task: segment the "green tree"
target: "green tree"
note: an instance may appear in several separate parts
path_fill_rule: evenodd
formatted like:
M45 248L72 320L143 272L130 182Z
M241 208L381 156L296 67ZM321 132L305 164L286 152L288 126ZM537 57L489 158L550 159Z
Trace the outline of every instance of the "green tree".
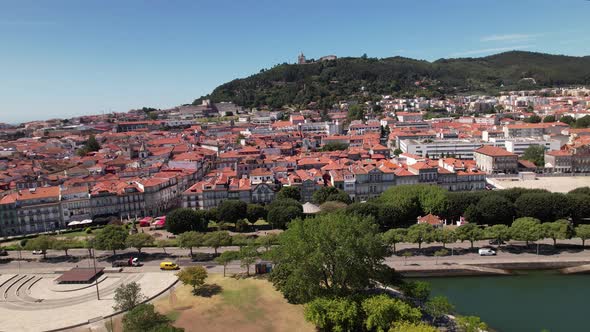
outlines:
M486 331L488 328L486 324L482 322L480 318L475 316L456 316L456 323L458 327L461 332L475 332Z
M226 274L226 268L228 264L235 260L239 259L239 252L235 251L223 251L219 256L214 259L216 263L223 265L223 275L225 278Z
M509 225L513 219L514 213L513 203L506 198L498 195L488 195L490 196L485 196L480 199L475 206L470 206L465 212L465 218L471 223L492 225L497 224L504 224Z
M349 145L345 143L337 142L331 142L326 144L321 147L320 151L342 151L347 150Z
M384 260L390 253L389 247L382 239L378 231L378 227L372 219L342 214L326 214L303 220L299 219L291 222L288 229L279 237L280 245L272 250L275 266L271 273L270 279L278 290L282 292L288 301L294 303L305 303L318 296L344 296L375 286L377 282L390 286L398 280L392 269L384 264Z
M301 201L301 197L300 188L295 186L283 186L279 191L276 196L276 199L292 199L297 201Z
M389 203L397 205L402 210L406 220L415 219L417 216L429 213L440 215L446 211L447 207L447 192L439 186L424 185L403 185L390 187L380 196L379 201L385 203Z
M114 225L108 225L100 231L98 231L93 241L95 248L99 250L112 250L114 255L116 254L116 250L122 250L127 248L126 244L126 240L128 236L127 230L120 226Z
M262 205L256 204L248 204L247 207L247 218L251 223L255 223L257 221L261 219L265 220L267 217L267 211Z
M588 239L590 239L590 225L577 225L575 229L575 235L581 239L583 247L585 247L585 241Z
M360 318L360 311L357 304L353 301L347 298L324 298L320 297L313 300L305 305L304 312L305 319L310 322L323 331L348 332L356 331L358 327L358 322Z
M217 256L217 251L219 247L230 245L232 240L230 234L226 231L218 231L214 232L208 233L204 236L204 245L210 247L214 248L215 254Z
M543 192L532 192L523 194L516 200L515 204L518 215L522 217L531 217L536 218L542 221L551 221L560 218L568 217L571 213L569 209L571 201L563 194Z
M41 235L34 238L28 240L24 246L26 250L39 250L43 253L43 258L46 259L46 252L47 250L52 248L55 240L53 237L45 235Z
M225 200L219 205L218 210L218 219L221 221L231 223L236 223L238 220L247 216L247 203L239 200Z
M539 219L528 217L523 217L515 220L510 228L511 232L511 237L516 240L525 241L528 247L530 241L537 241L543 237L543 228L540 223Z
M312 200L317 204L322 204L328 201L338 201L346 204L350 204L352 202L348 194L342 190L338 189L334 187L323 187L320 189L315 191L312 196Z
M483 230L476 224L472 223L468 223L457 227L456 232L457 238L463 241L467 240L470 241L470 246L472 250L474 247L474 242L480 240L484 238L484 234Z
M423 322L416 323L404 322L397 322L399 323L395 323L393 327L388 331L391 332L439 332L439 329L438 329Z
M425 223L421 223L419 224L415 224L409 227L407 233L406 240L409 242L418 244L418 248L420 249L423 242L429 243L433 241L434 235L434 228L432 225Z
M388 229L394 227L398 227L406 223L407 219L407 211L403 211L403 207L390 203L381 203L378 207L377 214L376 218L378 223L382 229Z
M590 116L587 115L583 117L576 120L574 125L574 128L586 128L590 127Z
M189 208L181 208L171 211L166 217L166 221L165 226L168 231L174 234L178 234L190 231L195 231L202 232L207 230L208 224L208 219L206 219L206 212L200 210L196 211Z
M193 248L202 245L204 242L204 234L193 231L190 231L182 233L178 236L178 246L185 249L189 249L191 258L193 255Z
M403 150L399 149L401 148L396 148L395 150L394 148L393 154L397 157L403 153Z
M252 240L251 238L245 235L241 234L237 234L230 237L232 238L231 241L232 245L240 247L244 246L249 244Z
M276 228L285 228L293 219L299 218L303 216L303 210L301 204L297 205L288 205L282 206L280 205L270 206L267 218L269 223Z
M184 329L171 326L168 318L155 310L153 304L140 304L135 307L126 313L122 320L123 326L123 331L128 332L183 332Z
M361 216L378 218L379 211L379 207L377 204L370 202L356 202L348 205L346 209L346 213L351 215L354 214Z
M577 222L581 222L584 218L590 217L590 196L585 194L577 193L568 193L566 196L568 202L570 214L573 221Z
M573 226L568 220L561 219L556 221L544 223L542 224L544 236L552 239L555 247L557 246L557 239L570 239L575 233Z
M249 244L249 245L241 247L240 246L239 255L241 266L246 268L247 272L247 276L249 276L250 266L255 263L259 255L257 248L255 244Z
M540 167L544 167L545 163L544 162L545 147L540 145L530 145L524 152L522 159L527 160L533 162L536 166Z
M563 123L565 123L571 126L575 124L576 120L571 116L567 115L559 118L559 121Z
M162 248L165 255L167 253L166 251L166 247L171 245L170 244L169 241L164 239L160 239L155 241L155 245L159 248Z
M145 298L141 292L141 288L139 284L135 282L131 282L122 284L115 289L115 293L114 298L115 304L113 307L115 311L126 311L130 310L140 304Z
M541 118L540 116L536 115L532 115L529 117L524 119L523 121L527 123L540 123L542 119Z
M391 229L383 233L383 239L388 245L393 246L393 251L395 254L396 250L396 244L404 241L407 235L407 229L401 228L397 228L395 229Z
M454 312L455 309L453 305L449 302L447 298L443 296L434 296L425 303L424 307L424 311L433 318L434 321Z
M476 206L481 198L480 192L448 192L447 195L447 210L441 216L449 220L458 220L462 216L467 217L466 212L467 208L471 205ZM480 218L476 218L475 220Z
M361 307L364 313L365 319L364 325L368 331L372 331L383 332L388 331L393 322L399 322L403 321L415 323L419 322L422 316L421 311L398 299L392 298L383 294L381 295L372 296L362 301Z
M141 254L141 252L142 248L152 246L154 243L154 239L152 235L145 233L134 233L136 234L131 234L127 236L126 242L126 246L129 247L135 248L137 249L139 254Z
M184 268L176 274L178 278L183 284L192 286L193 290L193 294L196 294L198 288L202 287L205 283L205 279L207 278L207 273L206 269L202 266L196 265L198 266L190 266Z
M400 289L406 297L417 300L419 303L423 303L428 300L431 292L431 287L429 283L421 281L411 281L409 282L405 282L401 285Z
M355 120L363 120L365 114L364 110L362 106L358 104L354 104L349 107L347 116L348 120L352 121Z
M548 115L544 117L543 120L544 123L552 123L556 121L555 116L553 115Z
M279 242L279 236L276 234L273 233L263 236L257 238L256 243L264 247L267 252L273 245L277 245Z
M457 241L457 236L454 230L447 228L440 228L435 230L434 237L436 241L441 243L443 244L443 248L445 248L447 243L453 243Z
M96 138L94 135L90 135L85 145L85 149L88 153L89 152L99 151L101 147Z
M580 187L572 190L567 193L569 194L579 194L586 195L590 196L590 187L586 187L588 186L584 187Z
M65 254L66 258L68 255L68 251L73 248L77 245L76 241L73 238L67 237L59 239L55 239L52 244L52 249L57 250L63 250Z
M500 244L503 242L510 240L511 232L509 227L505 225L501 224L497 224L499 225L494 225L485 229L484 232L486 238L490 238L496 240Z

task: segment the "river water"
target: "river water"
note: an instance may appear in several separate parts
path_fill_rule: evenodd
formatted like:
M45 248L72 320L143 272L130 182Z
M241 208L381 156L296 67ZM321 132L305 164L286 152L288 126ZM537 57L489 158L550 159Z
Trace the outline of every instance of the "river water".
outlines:
M513 276L457 277L432 278L420 279L429 282L432 287L432 295L446 295L455 306L458 313L464 315L473 315L478 316L491 327L495 330L502 332L539 332L544 329L553 332L567 332L590 331L590 275L562 275L552 271L529 271Z

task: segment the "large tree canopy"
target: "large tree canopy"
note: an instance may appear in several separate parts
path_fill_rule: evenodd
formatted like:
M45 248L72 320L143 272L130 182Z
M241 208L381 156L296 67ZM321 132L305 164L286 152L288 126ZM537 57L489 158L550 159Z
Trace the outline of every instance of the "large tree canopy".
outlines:
M389 188L380 196L379 201L383 203L390 203L399 207L403 215L408 219L415 219L417 216L430 213L440 215L446 211L447 205L447 192L439 186L425 185L401 185Z
M167 215L166 220L166 229L170 232L174 234L178 234L189 231L194 231L201 232L207 230L208 222L205 217L205 212L201 210L197 211L187 208L180 208L173 211Z
M247 218L247 203L239 200L224 200L219 206L217 210L218 214L218 219L221 221L231 223L236 223L240 219Z
M272 257L276 265L271 274L271 281L291 303L305 303L319 296L344 296L374 286L376 281L392 285L396 280L393 270L383 263L385 257L391 254L389 247L382 239L372 218L366 218L341 214L326 214L303 220L299 219L292 222L280 238L280 245L273 249Z
M97 233L93 241L95 248L101 250L112 250L114 254L116 250L126 249L126 241L128 234L127 230L120 226L112 225L108 225Z

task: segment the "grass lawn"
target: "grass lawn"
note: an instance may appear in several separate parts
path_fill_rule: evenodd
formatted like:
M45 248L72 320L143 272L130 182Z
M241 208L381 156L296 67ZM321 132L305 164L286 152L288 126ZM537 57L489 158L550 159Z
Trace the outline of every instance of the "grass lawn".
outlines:
M234 332L275 331L315 331L315 327L304 320L302 306L289 304L268 280L251 278L238 280L230 277L223 277L217 274L208 276L207 285L218 285L221 290L216 294L210 297L196 296L192 295L191 288L187 286L179 286L165 297L158 300L154 303L158 310L174 321L174 326L183 327L187 331L230 331Z

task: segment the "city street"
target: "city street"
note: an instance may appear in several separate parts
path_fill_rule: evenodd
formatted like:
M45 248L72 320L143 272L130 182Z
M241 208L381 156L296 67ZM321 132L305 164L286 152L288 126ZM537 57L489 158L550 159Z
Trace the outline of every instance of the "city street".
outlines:
M416 244L402 243L396 245L397 253L386 259L386 263L399 271L432 268L441 268L445 265L469 264L473 265L482 264L544 262L569 262L590 263L590 250L582 250L581 240L577 239L558 241L558 247L554 251L552 240L548 239L539 242L539 254L537 255L537 244L532 244L524 251L524 242L512 241L500 247L496 256L479 256L476 248L490 246L487 240L474 243L475 250L471 251L469 242L447 244L448 255L436 258L434 252L443 248L440 243L423 244L421 251ZM8 256L4 256L0 265L0 273L32 273L49 272L68 269L74 267L93 267L93 262L88 257L88 249L71 249L68 253L70 257L66 259L63 251L48 250L46 261L41 262L42 255L34 255L29 251L21 251L22 260L17 260L19 253L15 251L9 251ZM140 257L143 267L125 267L124 271L133 271L150 272L159 271L159 263L163 261L174 261L181 266L196 265L206 266L211 272L221 273L223 268L210 260L204 261L194 261L189 259L189 249L173 248L158 248L144 248ZM137 257L137 250L131 249L117 250L117 259L111 258L112 251L97 251L96 266L110 268L113 260L125 260L131 257ZM239 262L236 261L228 265L227 270L233 274L242 271ZM193 248L195 255L202 253L213 254L214 248ZM240 250L235 246L218 248L218 252L229 250ZM401 256L405 252L411 252L410 257ZM12 259L9 263L6 258Z

